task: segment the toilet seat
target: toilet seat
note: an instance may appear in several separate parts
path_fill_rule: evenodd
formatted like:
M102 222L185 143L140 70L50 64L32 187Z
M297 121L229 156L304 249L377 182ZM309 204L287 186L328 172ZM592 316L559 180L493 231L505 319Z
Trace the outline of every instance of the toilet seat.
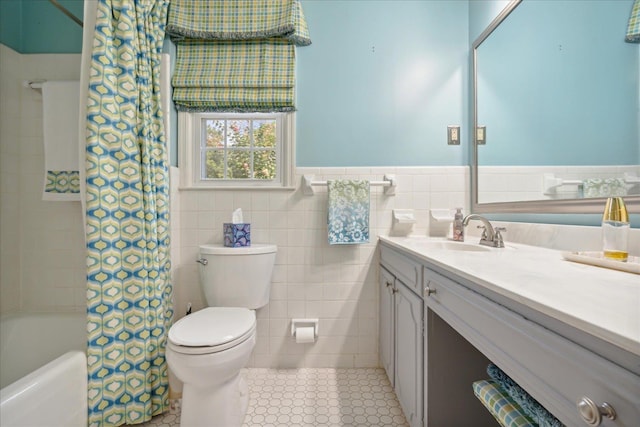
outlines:
M168 339L168 345L176 352L186 354L204 354L220 352L236 346L245 341L255 334L256 326L255 312L246 308L234 307L208 307L185 317L176 322L169 330Z

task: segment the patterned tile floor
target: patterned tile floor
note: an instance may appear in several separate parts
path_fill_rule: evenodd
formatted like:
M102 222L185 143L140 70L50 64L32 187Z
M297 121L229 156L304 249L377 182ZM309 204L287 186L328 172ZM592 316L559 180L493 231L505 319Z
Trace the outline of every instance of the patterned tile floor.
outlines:
M365 426L369 427L378 426L408 427L396 396L383 369L264 369L250 368L245 370L250 392L249 406L243 427L270 427ZM142 427L176 427L180 426L179 406L167 413L156 417Z

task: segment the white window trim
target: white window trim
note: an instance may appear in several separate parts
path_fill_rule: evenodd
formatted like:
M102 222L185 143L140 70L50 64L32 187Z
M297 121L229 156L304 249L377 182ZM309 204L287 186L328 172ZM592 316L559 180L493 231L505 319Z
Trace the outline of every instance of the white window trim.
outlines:
M181 179L180 190L205 190L209 189L230 190L282 189L289 190L295 189L294 183L295 151L295 113L282 113L281 124L278 128L281 140L281 147L277 152L279 156L278 161L280 165L280 179L272 181L248 180L200 180L200 163L198 159L200 151L199 121L207 113L178 112L178 151L179 157L178 161ZM222 118L236 118L239 114L229 113L220 113L215 116ZM250 114L255 117L265 116L263 113Z

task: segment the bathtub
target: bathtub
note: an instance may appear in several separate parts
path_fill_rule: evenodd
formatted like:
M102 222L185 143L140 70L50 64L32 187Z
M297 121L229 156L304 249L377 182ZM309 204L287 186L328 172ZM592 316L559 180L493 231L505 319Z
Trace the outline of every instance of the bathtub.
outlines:
M86 343L86 318L84 314L19 314L0 318L0 378L2 386L0 393L0 426L65 426L87 426L87 376L85 351Z

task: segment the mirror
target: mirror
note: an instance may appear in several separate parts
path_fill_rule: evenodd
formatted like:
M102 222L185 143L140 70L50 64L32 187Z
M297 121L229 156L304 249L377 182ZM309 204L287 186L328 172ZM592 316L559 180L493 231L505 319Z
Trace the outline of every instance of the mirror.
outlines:
M633 0L612 1L608 0L559 0L553 1L517 0L509 3L473 44L473 127L478 130L473 136L473 208L475 212L496 213L500 212L601 213L607 195L623 195L630 212L640 212L640 83L639 79L640 45L624 42Z

